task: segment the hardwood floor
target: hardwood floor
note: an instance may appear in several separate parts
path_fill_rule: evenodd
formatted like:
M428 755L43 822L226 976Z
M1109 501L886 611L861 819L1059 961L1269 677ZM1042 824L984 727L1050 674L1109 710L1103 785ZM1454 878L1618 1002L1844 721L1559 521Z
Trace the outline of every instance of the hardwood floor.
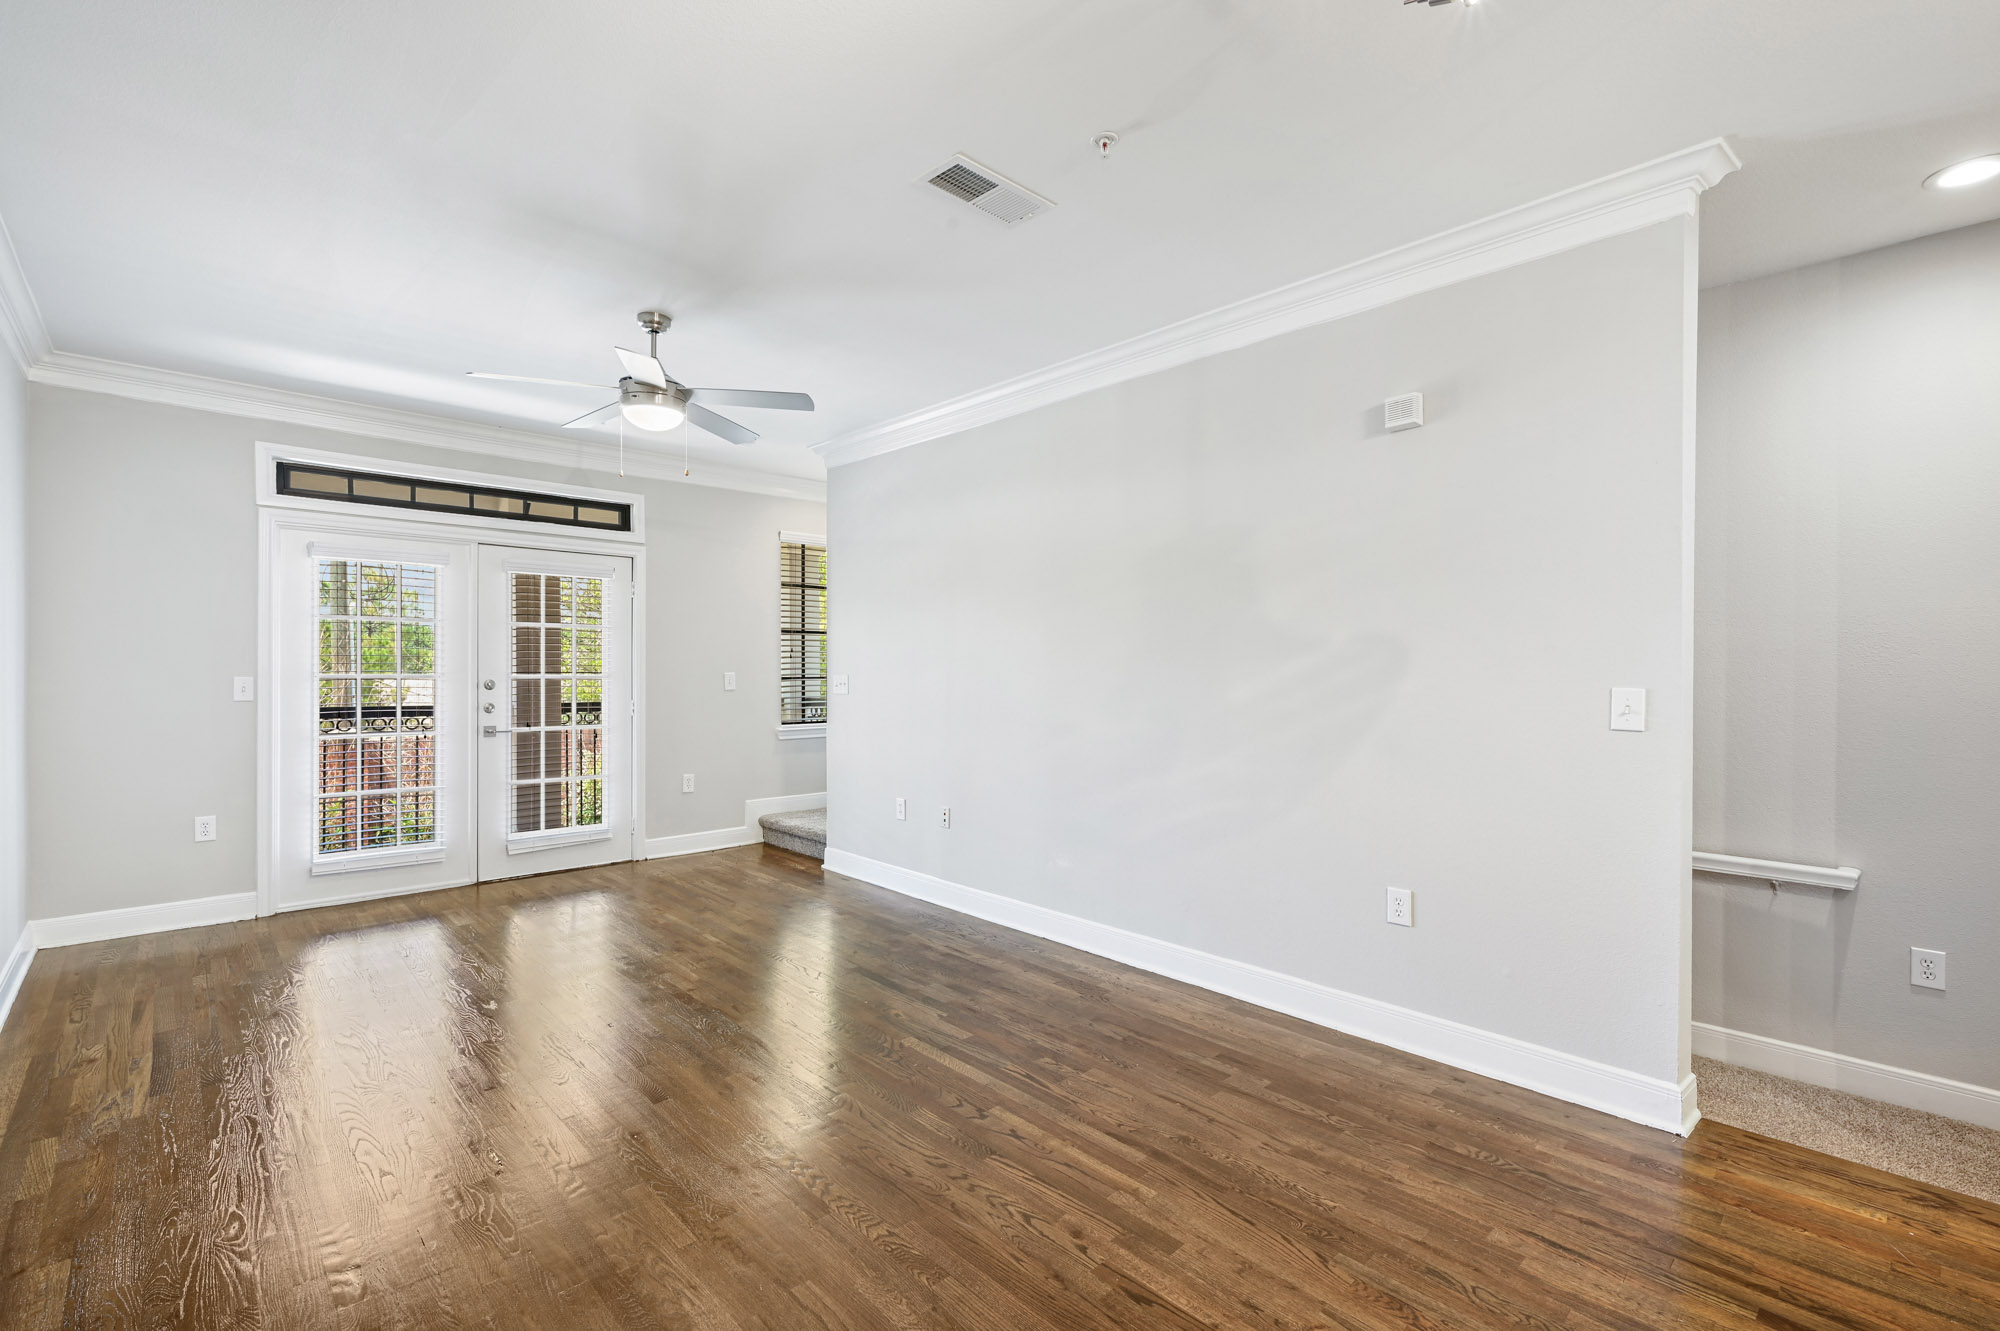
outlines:
M0 1201L6 1204L0 1327L76 1327L992 1328L1197 1327L1483 1328L2000 1327L2000 1208L1708 1123L1686 1141L1439 1066L842 879L785 852L754 847L41 953L0 1039Z

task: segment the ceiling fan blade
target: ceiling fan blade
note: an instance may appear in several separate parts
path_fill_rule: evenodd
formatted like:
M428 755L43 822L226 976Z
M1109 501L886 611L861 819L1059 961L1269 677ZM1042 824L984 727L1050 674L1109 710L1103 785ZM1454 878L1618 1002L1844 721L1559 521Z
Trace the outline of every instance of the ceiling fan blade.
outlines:
M746 445L756 442L760 436L756 433L691 401L687 407L687 416L690 421L734 444Z
M659 361L653 356L619 347L614 349L624 364L626 374L637 381L663 387L672 381Z
M606 391L615 391L615 385L605 385L575 381L515 375L492 372L472 371L466 373L470 377L492 380L559 386L580 387Z
M705 388L690 389L690 400L720 406L752 407L781 410L812 411L816 408L811 397L805 393Z
M621 400L612 403L566 423L563 428L568 429L588 428L596 425L608 423L619 415L623 405Z

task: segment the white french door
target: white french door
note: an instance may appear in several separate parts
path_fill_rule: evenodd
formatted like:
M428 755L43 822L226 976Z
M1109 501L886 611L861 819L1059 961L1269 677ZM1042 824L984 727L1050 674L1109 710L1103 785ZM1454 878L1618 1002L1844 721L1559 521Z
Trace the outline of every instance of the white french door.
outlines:
M632 643L633 561L629 558L485 545L479 551L478 746L478 877L488 880L631 859L634 852Z
M277 911L414 892L632 858L636 850L632 558L500 545L379 527L278 523L268 544L270 664L264 704L271 737L269 871L263 909Z

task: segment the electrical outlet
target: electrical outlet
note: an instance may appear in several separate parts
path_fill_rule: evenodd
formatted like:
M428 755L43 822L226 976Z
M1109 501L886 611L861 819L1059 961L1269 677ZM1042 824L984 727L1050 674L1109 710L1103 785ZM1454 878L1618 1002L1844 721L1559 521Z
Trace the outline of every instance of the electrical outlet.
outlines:
M695 789L695 776L691 773L685 773L682 779L682 793L693 793Z
M1413 890L1390 887L1386 889L1386 922L1399 926L1414 927L1414 909Z
M217 815L197 815L194 820L194 841L199 842L209 842L217 840Z
M830 692L835 695L846 695L849 691L848 676L844 674L837 674L829 677Z
M255 701L255 677L233 677L233 701Z
M952 822L952 812L949 806L940 807L939 825L941 829L950 829Z
M902 797L897 797L894 802L895 810L895 816L897 820L907 820L907 803L906 799Z
M1910 983L1914 986L1943 990L1947 989L1946 952L1912 947Z
M726 691L734 691L737 687L737 677L735 672L724 672L723 679L723 686Z

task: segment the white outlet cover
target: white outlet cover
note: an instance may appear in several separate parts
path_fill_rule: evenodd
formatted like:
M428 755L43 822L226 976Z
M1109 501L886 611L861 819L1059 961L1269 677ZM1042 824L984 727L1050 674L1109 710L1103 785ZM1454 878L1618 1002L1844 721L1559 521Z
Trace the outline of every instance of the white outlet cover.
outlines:
M232 697L234 701L255 701L255 677L233 677L233 692Z
M848 677L844 674L836 674L829 677L831 694L844 695L849 692Z
M1914 986L1943 990L1947 989L1946 952L1912 947L1910 983Z
M734 691L737 687L737 677L735 672L724 672L723 679L723 686L726 691Z
M952 812L949 806L940 807L939 825L941 829L949 829L951 826Z
M907 802L905 798L900 797L895 800L895 816L897 820L907 820Z
M695 788L695 776L691 773L683 774L682 787L683 793L692 793Z
M217 819L215 815L199 815L194 819L194 839L198 842L209 842L217 839Z
M1409 889L1390 887L1385 889L1385 918L1388 923L1404 927L1414 927L1414 892Z

